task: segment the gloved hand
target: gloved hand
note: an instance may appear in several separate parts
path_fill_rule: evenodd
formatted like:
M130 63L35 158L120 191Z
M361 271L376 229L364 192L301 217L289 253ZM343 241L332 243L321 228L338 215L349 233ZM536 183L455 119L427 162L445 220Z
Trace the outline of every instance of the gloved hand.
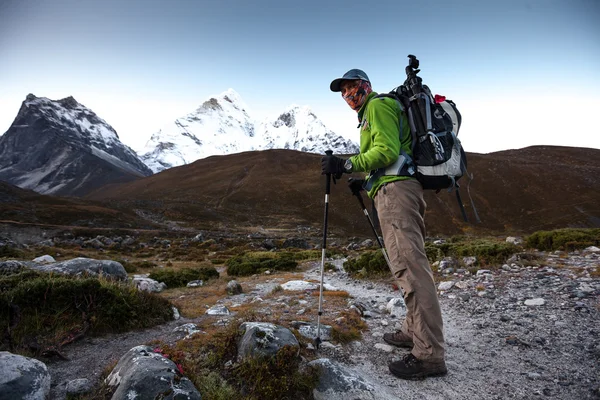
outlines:
M322 174L332 174L335 179L340 179L342 175L346 171L344 167L346 160L333 155L325 155L321 160Z
M364 190L363 186L365 181L362 179L353 178L349 178L348 182L348 186L352 192L353 195L357 195L360 191Z

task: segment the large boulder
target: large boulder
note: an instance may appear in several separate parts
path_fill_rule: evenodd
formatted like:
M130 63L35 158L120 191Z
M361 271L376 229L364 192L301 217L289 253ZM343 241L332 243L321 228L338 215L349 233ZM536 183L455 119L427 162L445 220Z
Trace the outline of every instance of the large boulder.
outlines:
M101 275L115 279L124 280L127 278L127 273L121 263L110 260L98 260L80 257L71 260L48 264L42 265L30 265L30 268L44 272L49 272L60 273L68 275L81 275L85 274L96 275Z
M201 395L190 380L183 376L175 363L161 354L153 351L150 346L137 346L128 351L119 361L105 381L108 386L117 388L111 400L140 399L161 399L168 400L173 399L182 400L186 399L201 400Z
M297 339L291 331L284 327L269 323L259 322L245 322L240 325L239 332L243 335L238 344L238 359L241 360L250 356L273 356L282 348L287 345L299 348L299 343Z
M349 369L340 364L326 358L310 361L307 366L315 368L319 371L319 381L317 387L313 390L314 400L339 400L358 399L365 400L388 399L397 398L393 394L388 392L385 388L367 381L361 376L360 372Z
M29 400L42 400L46 399L50 391L51 377L45 364L37 360L3 351L0 354L0 400L28 399Z
M6 261L0 261L0 275L8 275L15 274L20 272L24 269L26 268L26 264L23 263L15 260L8 260Z

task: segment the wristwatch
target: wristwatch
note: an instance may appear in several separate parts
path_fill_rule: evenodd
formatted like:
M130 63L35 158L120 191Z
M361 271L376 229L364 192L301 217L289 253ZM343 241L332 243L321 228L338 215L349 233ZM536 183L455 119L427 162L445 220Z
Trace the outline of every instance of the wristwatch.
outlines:
M344 164L344 169L346 172L347 173L351 173L352 171L353 165L350 159L347 159Z

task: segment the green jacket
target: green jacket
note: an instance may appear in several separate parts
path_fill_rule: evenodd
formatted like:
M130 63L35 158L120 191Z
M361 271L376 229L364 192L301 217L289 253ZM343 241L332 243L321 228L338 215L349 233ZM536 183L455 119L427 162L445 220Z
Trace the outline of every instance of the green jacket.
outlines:
M411 134L408 119L398 103L393 98L383 97L372 99L378 94L372 91L358 113L360 124L360 154L350 157L353 167L353 172L369 172L368 180L375 170L389 166L397 160L401 149L412 156L411 145ZM414 178L403 176L388 176L377 177L373 182L372 188L368 192L369 198L374 198L380 187L389 182ZM402 139L400 143L400 130Z

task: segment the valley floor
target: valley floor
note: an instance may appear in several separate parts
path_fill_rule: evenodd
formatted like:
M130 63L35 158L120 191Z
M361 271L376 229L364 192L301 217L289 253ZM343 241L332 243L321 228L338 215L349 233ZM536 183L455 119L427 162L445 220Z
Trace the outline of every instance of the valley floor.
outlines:
M538 398L573 399L600 399L600 279L595 272L600 264L600 253L543 254L544 262L538 266L506 266L502 269L470 275L447 275L443 280L453 282L452 287L440 293L446 339L448 376L417 381L398 380L387 371L388 363L401 357L407 351L386 345L382 340L383 333L394 329L400 321L385 312L385 306L392 298L400 296L389 281L369 282L356 280L339 271L326 271L325 282L349 293L354 304L359 303L369 312L365 314L369 328L363 335L362 340L345 345L322 345L314 356L336 360L373 385L372 399L534 399ZM82 340L64 349L64 353L71 361L58 360L48 363L52 378L52 398L63 399L66 381L86 377L96 381L104 369L132 347L159 339L170 344L185 336L185 332L174 332L175 327L213 317L204 315L194 318L183 318L149 330ZM252 304L260 315L281 315L282 326L292 320L316 321L318 295L272 289L292 279L319 280L320 261L303 264L304 273L293 276L264 275L240 280L245 294L225 297L217 301L234 310L244 304ZM348 309L348 302L331 301L323 303L324 317L334 319L339 312ZM331 260L334 265L340 266L343 260ZM230 317L215 317L222 320Z

